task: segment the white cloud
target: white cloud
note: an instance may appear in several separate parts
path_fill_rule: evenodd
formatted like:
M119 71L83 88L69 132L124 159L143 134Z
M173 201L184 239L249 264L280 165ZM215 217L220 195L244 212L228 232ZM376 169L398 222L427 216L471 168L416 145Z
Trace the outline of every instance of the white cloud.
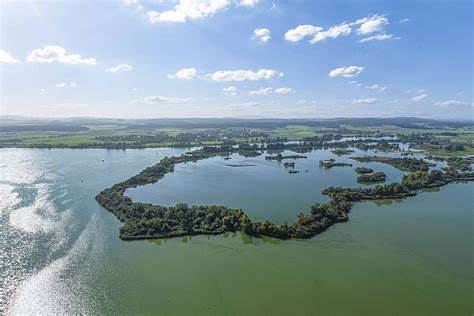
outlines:
M134 92L138 91L138 88L132 88L133 93Z
M44 92L42 93L46 92L46 89L42 88L41 87L40 92Z
M224 71L222 70L206 75L211 77L215 81L242 81L249 80L254 81L264 79L269 79L283 76L283 74L275 70L269 69L261 69L257 71L247 70Z
M227 87L222 89L222 90L224 94L224 95L228 95L233 96L237 95L239 93L236 92L237 90L235 86L231 86Z
M83 58L78 54L67 54L66 50L59 46L46 46L42 49L35 49L28 55L27 60L29 62L37 62L48 63L57 62L67 64L79 64L96 65L96 58Z
M123 4L129 6L127 5L137 4L138 2L138 0L123 0Z
M389 34L383 33L381 34L376 34L376 35L364 38L359 41L361 43L376 40L381 41L391 39L396 40L401 38L399 37L394 37L393 34Z
M148 19L151 23L166 22L176 22L183 23L190 19L202 19L211 16L229 6L231 2L228 0L180 0L172 10L162 12L152 11L148 11L147 14Z
M405 19L402 19L398 22L402 23L405 23L410 21L410 19L408 18L403 18Z
M376 32L382 32L385 26L389 24L388 19L383 15L373 15L354 21L356 22L343 22L323 30L323 27L306 24L307 25L300 25L293 29L291 29L285 33L285 40L296 42L302 40L306 37L310 36L314 37L309 41L312 45L326 39L335 38L342 36L347 36L352 33L352 27L358 25L357 34L361 35L370 34ZM400 39L390 34L376 34L376 35L364 38L359 42L365 42L375 40Z
M127 64L120 64L115 66L114 66L107 69L109 72L127 72L132 70L133 69L131 65Z
M258 28L254 30L254 33L256 37L257 38L262 42L266 42L271 39L270 30L267 28Z
M351 29L349 25L347 24L341 24L329 28L328 30L324 31L320 31L316 33L314 37L310 42L312 44L322 41L328 38L336 38L340 36L346 36L350 34L351 33Z
M367 86L365 87L368 89L375 90L384 91L388 88L385 86L380 86L377 84L373 84L375 85Z
M289 41L296 42L301 40L308 36L310 36L314 35L323 29L323 28L319 26L309 25L300 25L296 27L296 28L288 30L284 35L286 40Z
M20 61L18 57L13 56L8 52L4 50L0 50L0 63L15 64L20 63Z
M260 0L240 0L238 3L238 5L242 6L251 7L255 6L259 1Z
M191 98L181 98L162 96L148 96L141 99L134 100L131 102L136 103L154 104L159 103L177 103L186 102L191 100Z
M170 78L189 79L195 78L197 75L197 69L195 68L181 68L173 75L169 75L166 77Z
M420 89L416 92L419 94L422 94L426 92L426 90L424 89Z
M410 99L414 102L418 102L424 99L429 95L426 94L422 94L415 96Z
M353 100L352 103L355 104L371 104L382 103L382 100L375 98L364 98L366 99L361 99Z
M346 67L342 67L331 70L329 74L330 77L335 77L339 76L346 77L351 77L355 76L359 74L365 69L364 67L356 66L350 66Z
M354 24L360 24L360 25L357 31L358 34L369 34L374 32L378 32L382 31L384 27L388 24L389 24L388 19L383 15L374 15L361 19L357 20Z
M461 106L468 105L466 104L468 103L457 100L447 100L449 101L439 102L435 103L435 105L442 106L442 107L457 106Z
M55 86L59 88L68 87L66 86L72 87L76 87L77 85L77 84L73 82L69 83L63 82L59 82L61 83L57 83Z
M274 91L279 94L284 94L295 93L296 91L294 89L286 87L281 87L283 88L279 88Z
M253 91L249 91L249 94L252 95L266 95L272 92L274 90L270 87L264 88L262 87L257 90Z

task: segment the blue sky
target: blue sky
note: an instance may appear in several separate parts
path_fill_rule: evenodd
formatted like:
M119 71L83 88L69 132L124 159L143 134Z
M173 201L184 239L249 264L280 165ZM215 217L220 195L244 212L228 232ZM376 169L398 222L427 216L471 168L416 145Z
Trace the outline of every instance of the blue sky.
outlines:
M153 1L128 0L119 1L0 1L1 36L0 40L1 94L1 114L54 117L89 116L135 118L158 117L271 117L294 118L417 116L437 118L473 118L472 88L473 84L473 6L472 1L341 1L201 0Z

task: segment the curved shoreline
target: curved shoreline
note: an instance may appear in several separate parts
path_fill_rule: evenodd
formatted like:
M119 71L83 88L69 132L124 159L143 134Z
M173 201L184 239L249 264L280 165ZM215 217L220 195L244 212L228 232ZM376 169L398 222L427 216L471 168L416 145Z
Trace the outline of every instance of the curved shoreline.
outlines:
M336 188L330 187L323 190L323 194L328 195L331 199L328 203L311 205L309 213L301 213L292 225L277 225L267 220L261 221L253 221L240 209L235 209L222 206L208 205L190 206L182 203L169 207L147 203L134 202L124 195L127 189L157 182L168 173L173 171L176 164L194 162L211 157L233 153L234 149L227 147L213 147L207 150L203 149L189 152L180 156L166 157L156 164L146 168L136 175L101 192L96 197L98 203L117 217L124 224L120 229L120 238L124 240L169 238L191 235L215 235L227 232L241 231L253 237L260 237L265 236L280 239L300 238L304 239L311 238L321 233L336 223L348 221L348 215L354 203L366 200L401 199L416 195L418 190L426 188L439 187L454 181L474 181L474 173L453 171L443 172L436 170L431 172L421 171L412 172L404 177L402 183L379 185L374 188Z

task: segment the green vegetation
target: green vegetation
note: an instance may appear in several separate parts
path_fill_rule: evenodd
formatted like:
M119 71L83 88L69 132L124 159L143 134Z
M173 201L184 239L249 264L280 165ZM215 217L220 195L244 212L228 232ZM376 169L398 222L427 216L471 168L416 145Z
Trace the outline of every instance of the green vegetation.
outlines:
M388 164L394 167L404 171L428 171L429 167L434 167L435 165L427 162L421 159L411 158L402 158L384 157L375 156L371 157L349 157L359 162L378 162Z
M176 164L192 162L214 156L226 156L239 150L239 147L227 146L207 147L178 156L163 159L155 165L145 169L138 174L99 193L96 198L100 205L115 214L123 224L120 230L120 238L127 240L136 239L162 238L203 234L220 234L226 232L241 231L251 236L258 237L266 236L280 239L299 238L310 238L322 232L336 223L347 221L349 212L354 202L366 200L393 199L400 199L416 195L416 190L441 186L453 181L473 181L474 177L469 158L469 165L463 160L452 160L449 169L445 172L436 170L429 172L418 169L425 161L394 163L405 168L407 163L415 171L404 177L402 183L394 183L386 185L378 185L374 188L327 188L322 192L331 198L330 202L323 204L315 204L311 206L309 213L301 213L295 223L291 225L277 225L267 220L254 222L240 209L234 209L223 206L189 206L185 204L181 204L171 207L134 202L123 194L127 189L159 181L166 174L173 171ZM374 160L385 157L370 157ZM289 170L290 173L298 173L294 170ZM394 164L393 160L386 163Z
M474 130L472 122L447 122L413 118L367 119L299 120L288 120L268 119L256 120L234 119L163 119L141 120L84 119L60 120L18 120L6 119L2 121L0 116L0 147L55 148L98 148L121 149L133 148L178 147L257 144L266 143L269 150L274 143L274 149L287 149L302 153L317 149L333 149L336 155L347 155L354 149L399 152L399 142L410 143L413 149L422 150L432 155L457 157L474 153ZM334 142L344 137L357 137L344 141ZM247 151L247 154L259 155L258 151ZM288 141L297 141L302 143L288 143ZM379 137L389 137L384 140Z
M357 167L354 169L356 173L361 174L366 174L373 173L373 169L364 167Z
M386 176L383 172L376 172L372 174L364 174L357 177L357 182L362 183L372 183L385 182Z

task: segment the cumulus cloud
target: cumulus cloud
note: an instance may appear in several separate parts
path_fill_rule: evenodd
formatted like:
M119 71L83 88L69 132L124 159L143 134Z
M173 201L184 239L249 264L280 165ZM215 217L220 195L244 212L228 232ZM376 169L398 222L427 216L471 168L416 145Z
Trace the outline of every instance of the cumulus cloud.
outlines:
M79 64L96 65L96 58L83 58L78 54L68 54L66 50L62 47L58 46L46 46L42 49L35 49L28 55L27 60L28 62L32 62L51 63L55 62L67 64Z
M449 101L439 102L435 103L435 105L443 107L457 106L461 106L468 105L466 104L468 103L457 100L447 100Z
M402 23L405 23L410 21L410 19L408 18L403 18L405 19L402 19L398 22Z
M173 10L159 12L152 10L147 12L147 17L150 23L167 22L175 22L182 23L192 19L202 19L213 15L222 10L230 5L230 0L179 0Z
M346 36L350 34L351 33L351 29L349 25L347 24L341 24L329 28L329 29L325 31L318 31L310 41L311 45L324 40L328 38L336 38L340 36Z
M262 87L257 90L251 91L249 91L250 96L251 95L265 95L270 94L273 90L274 89L270 87L264 88Z
M422 94L415 96L410 99L414 102L418 102L424 99L429 95L426 94Z
M55 86L59 88L68 87L66 86L72 87L76 87L77 85L76 83L72 82L68 83L64 82L59 82L61 83L57 83Z
M395 40L400 39L400 37L396 37L392 34L388 34L384 33L382 34L376 34L376 35L364 38L359 41L361 43L367 42L375 40L381 41L386 40L392 39Z
M343 22L325 29L322 27L308 24L300 25L293 29L288 30L285 34L285 39L289 41L296 42L302 40L307 37L312 37L309 43L314 44L327 39L333 39L342 36L348 36L352 31L352 27L357 27L357 34L360 35L382 32L385 26L389 24L388 19L383 15L374 15L365 17L354 22ZM394 35L393 34L382 34L378 34L364 38L359 42L365 42L375 40L400 39Z
M242 70L226 71L222 70L206 75L211 77L212 80L217 81L243 81L247 80L254 81L264 79L269 79L283 76L282 73L275 70L269 69L261 69L257 71L247 70Z
M279 94L284 94L295 93L296 91L294 89L286 87L281 87L283 88L279 88L274 91Z
M161 103L176 103L187 102L191 100L191 98L180 98L164 96L147 96L143 98L131 101L134 103L154 104Z
M228 95L233 96L237 95L237 90L235 86L231 86L227 87L222 89L222 90L224 94L224 95Z
M20 63L20 61L18 57L13 56L8 52L4 50L0 50L0 63L15 64Z
M319 26L309 25L298 25L296 28L288 30L284 35L286 40L289 41L296 42L301 40L308 36L312 36L322 30L323 28Z
M360 25L358 29L357 28L357 33L363 35L382 31L385 26L389 24L388 19L384 16L386 15L372 15L374 16L369 16L362 19L357 20L354 24L356 24Z
M367 89L375 90L384 91L388 88L385 86L381 86L377 84L373 84L375 85L366 86Z
M132 70L133 69L131 65L127 64L118 64L120 65L113 66L107 69L107 71L114 73L117 72L127 72Z
M361 73L365 68L360 66L347 66L349 67L344 67L336 68L330 71L329 76L332 77L342 76L343 77L353 77Z
M262 42L266 42L271 39L270 30L267 28L258 28L254 30L254 34L256 38L260 40Z
M195 78L197 75L197 69L195 68L181 68L173 75L169 75L166 77L170 78L189 79Z
M361 99L353 100L352 103L355 104L371 104L382 103L382 100L375 98L364 98L366 99Z

